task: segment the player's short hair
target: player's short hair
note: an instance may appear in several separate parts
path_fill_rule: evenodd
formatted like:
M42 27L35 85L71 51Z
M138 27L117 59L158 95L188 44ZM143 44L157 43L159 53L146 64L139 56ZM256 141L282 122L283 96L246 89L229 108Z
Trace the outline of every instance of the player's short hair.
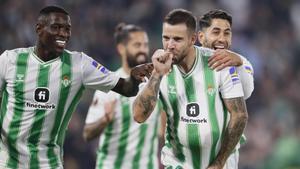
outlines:
M142 28L136 25L132 24L119 23L116 27L115 29L114 36L115 43L118 44L122 43L126 44L129 40L129 34L135 32L144 32L146 31Z
M68 15L70 14L63 8L58 6L47 6L45 7L44 8L40 10L39 15L49 15L51 13L62 13Z
M64 8L57 6L47 6L43 8L42 8L39 13L38 18L38 23L43 23L44 25L47 21L49 14L54 13L62 13L69 16L69 14Z
M227 12L223 10L219 9L215 9L213 10L212 10L206 13L199 18L199 29L202 30L207 27L211 26L212 20L215 19L222 19L227 20L230 24L231 27L232 25L232 16Z
M196 32L196 25L197 27L196 17L192 14L193 13L187 10L183 9L178 8L180 9L175 9L171 11L166 15L164 19L164 23L167 23L171 25L181 24L184 23L191 32Z

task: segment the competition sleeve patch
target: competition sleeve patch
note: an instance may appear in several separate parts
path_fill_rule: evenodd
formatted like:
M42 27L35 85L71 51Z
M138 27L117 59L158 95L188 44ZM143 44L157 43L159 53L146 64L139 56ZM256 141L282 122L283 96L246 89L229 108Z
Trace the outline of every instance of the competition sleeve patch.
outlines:
M252 75L253 75L253 71L250 66L244 66L245 69L247 73L251 74Z
M92 65L97 69L101 71L102 73L107 74L109 72L108 69L107 69L102 65L96 61L94 61L96 60L92 61Z
M239 82L239 77L237 72L236 67L231 67L229 70L229 71L231 78L231 79L234 84L238 82Z

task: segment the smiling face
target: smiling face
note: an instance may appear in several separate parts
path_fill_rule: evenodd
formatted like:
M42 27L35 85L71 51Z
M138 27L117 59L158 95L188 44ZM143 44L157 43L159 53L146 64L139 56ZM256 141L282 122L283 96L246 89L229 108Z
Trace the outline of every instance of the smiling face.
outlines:
M42 53L49 55L53 55L56 57L60 56L63 52L66 47L66 45L70 38L71 34L71 21L69 16L63 13L55 12L54 12L47 15L43 16L40 17L36 27L36 30L38 37L37 47L42 51Z
M232 37L231 25L230 24L227 20L223 19L212 19L210 27L204 28L198 33L198 39L204 48L205 47L213 49L228 49L231 47Z

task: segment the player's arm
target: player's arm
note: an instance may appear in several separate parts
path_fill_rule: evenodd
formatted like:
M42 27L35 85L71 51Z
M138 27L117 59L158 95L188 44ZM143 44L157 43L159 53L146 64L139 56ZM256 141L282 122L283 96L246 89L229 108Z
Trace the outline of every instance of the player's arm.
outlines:
M219 71L225 68L225 67L234 66L240 66L243 64L243 60L242 60L241 56L234 52L226 49L217 49L213 54L208 60L208 64L210 68L215 69L218 71Z
M236 66L243 87L244 95L244 99L246 99L250 97L254 89L254 88L253 68L250 62L244 57L232 51L224 49L217 49L214 53L209 59L208 65L213 69L215 69L219 71L227 67L234 66Z
M224 98L224 102L226 107L230 113L230 120L228 126L225 131L224 137L221 143L221 147L219 153L218 153L216 158L213 163L209 166L213 169L213 166L218 166L221 168L225 165L226 161L235 148L239 141L242 135L246 125L248 119L248 115L245 102L242 96L237 98L225 99Z
M139 122L140 123L144 122L150 115L154 108L157 102L159 90L159 88L163 75L167 74L171 68L172 58L171 54L161 49L155 52L152 57L152 60L154 68L152 72L151 76L149 80L144 87L139 93L135 99L133 105L133 114L135 121Z
M89 141L101 135L104 130L113 120L116 112L115 111L116 99L112 99L114 94L110 93L108 94L97 91L94 96L93 101L89 109L86 119L85 125L83 131L83 137L85 141Z
M112 90L122 95L130 97L131 96L135 96L137 93L139 88L138 87L139 84L143 81L145 76L149 76L153 69L153 65L151 64L141 64L143 65L139 65L133 68L132 67L131 73L129 78L123 79L125 78L120 78L116 85Z

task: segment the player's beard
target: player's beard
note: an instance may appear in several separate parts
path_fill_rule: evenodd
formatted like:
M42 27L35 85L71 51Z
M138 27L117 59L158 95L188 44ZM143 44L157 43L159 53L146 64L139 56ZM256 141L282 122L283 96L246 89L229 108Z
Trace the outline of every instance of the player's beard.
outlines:
M136 53L138 54L133 55L127 52L127 62L129 67L132 68L138 65L143 64L148 62L148 55L146 53L142 52Z

